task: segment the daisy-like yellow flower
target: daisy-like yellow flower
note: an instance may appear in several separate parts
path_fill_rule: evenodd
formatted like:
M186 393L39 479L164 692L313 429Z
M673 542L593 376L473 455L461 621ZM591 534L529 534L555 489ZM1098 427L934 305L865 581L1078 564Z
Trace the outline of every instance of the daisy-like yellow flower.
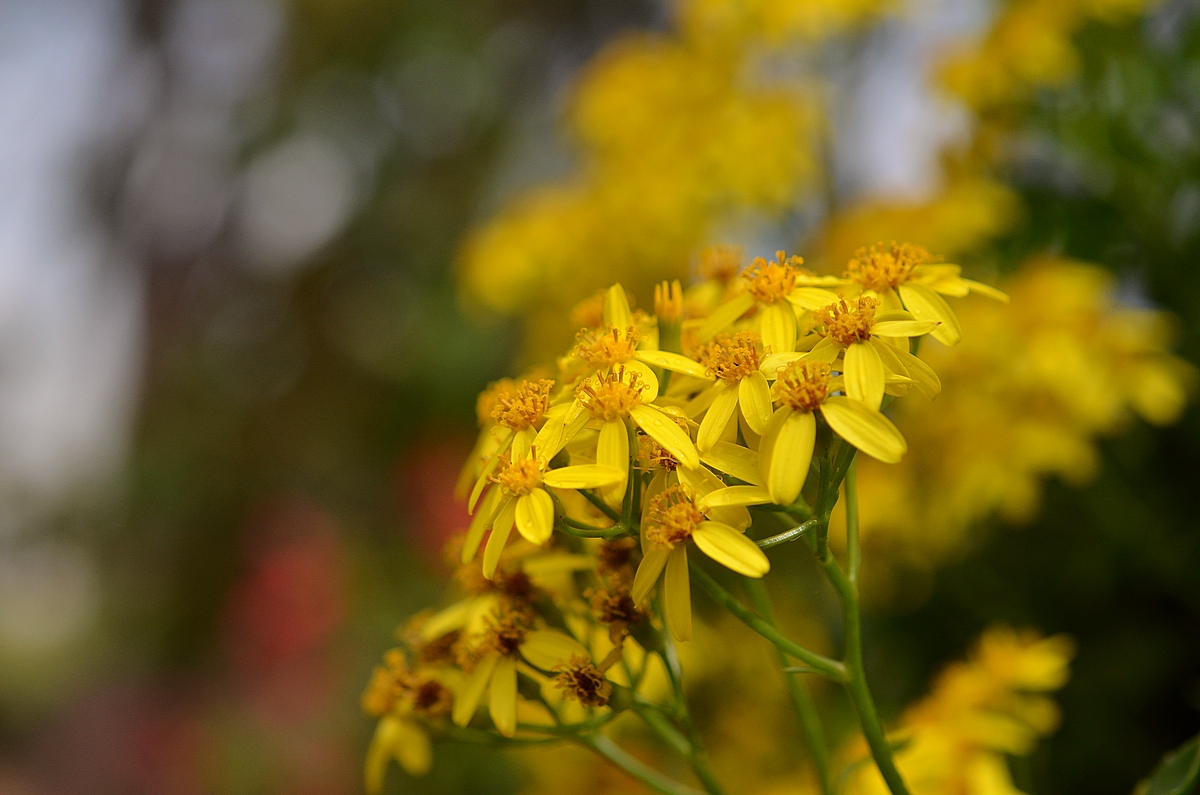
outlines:
M485 692L489 692L489 713L498 732L509 738L515 734L517 705L517 668L523 662L548 672L579 656L588 656L587 650L575 639L559 631L532 629L531 618L525 611L501 607L491 618L469 664L470 668L455 699L451 718L456 725L463 726L470 722Z
M815 285L825 283L836 284L837 280L816 276L801 269L804 260L798 256L788 257L784 251L778 251L774 262L758 256L741 274L745 284L745 291L715 309L700 327L699 336L701 341L706 341L730 326L751 309L758 308L757 320L763 344L774 353L794 351L798 337L798 325L794 306L807 311L827 305L835 296Z
M597 374L586 380L577 388L575 404L564 419L567 426L564 436L581 427L578 421L569 419L571 414L590 416L592 420L601 423L596 454L596 462L602 466L621 470L623 474L618 482L622 485L631 462L628 424L630 420L662 448L685 466L695 467L700 465L699 454L687 430L681 427L676 416L669 409L651 404L657 396L656 387L645 382L638 370L629 371L622 364L606 374Z
M840 296L837 301L814 312L815 330L822 338L806 358L811 361L833 362L841 355L844 359L843 371L847 395L873 408L880 406L888 380L902 379L911 380L926 394L935 395L940 387L936 373L908 351L908 339L932 333L938 322L915 320L912 315L902 310L893 310L876 315L880 300L868 295L861 295L851 302Z
M635 575L632 591L635 606L643 603L662 573L664 578L663 603L665 620L673 636L680 642L691 640L692 618L686 541L692 540L701 551L719 563L744 576L760 578L770 570L769 559L756 544L732 526L708 518L705 503L692 488L678 483L664 489L647 502L643 518L643 530L648 547Z
M740 332L733 335L722 334L700 347L697 357L716 380L713 386L703 392L689 405L695 410L708 404L697 434L697 446L702 453L710 450L721 438L724 431L739 409L748 426L758 435L763 433L772 413L770 389L766 376L759 369L764 352L761 336L756 332Z
M897 428L877 409L851 397L832 395L837 387L828 364L800 359L778 370L773 397L782 405L775 411L761 440L759 458L767 490L775 504L788 505L795 501L801 492L808 473L816 437L816 414L818 410L835 433L862 452L887 463L898 463L907 450L907 444Z
M448 714L451 708L451 694L449 689L435 677L410 670L402 650L393 648L384 657L384 664L375 668L362 699L363 711L379 720L367 753L364 768L365 788L368 795L375 795L382 790L387 767L393 759L410 775L424 775L432 764L432 752L429 737L417 718L433 719Z
M956 345L961 339L961 330L957 317L942 296L964 297L972 291L1005 302L1009 299L1005 294L985 284L961 277L961 266L940 262L924 247L908 243L898 244L894 242L888 247L878 244L858 250L848 264L844 283L858 286L865 294L879 299L884 310L907 309L919 321L930 321L938 324L930 333L936 339L948 345Z
M502 552L514 526L525 539L536 545L546 544L553 531L555 503L546 488L587 489L608 486L621 482L626 476L627 462L622 469L601 465L581 465L550 469L548 461L531 450L513 449L513 457L506 459L491 477L493 485L477 508L463 545L462 558L464 564L473 560L486 530L492 531L483 555L483 573L489 580L493 577Z
M657 395L658 379L652 368L656 367L702 378L706 377L704 368L696 362L676 353L639 347L644 339L635 324L624 288L616 283L605 293L603 309L603 322L600 328L580 330L571 355L575 360L584 362L595 372L606 373L621 365L631 372L637 372L641 378Z

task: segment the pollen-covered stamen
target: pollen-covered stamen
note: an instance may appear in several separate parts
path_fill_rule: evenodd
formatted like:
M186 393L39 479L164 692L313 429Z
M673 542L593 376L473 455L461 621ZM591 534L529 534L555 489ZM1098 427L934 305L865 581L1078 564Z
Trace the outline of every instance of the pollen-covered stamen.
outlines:
M542 486L542 469L538 461L532 458L525 458L509 463L502 459L501 467L497 473L491 476L491 480L500 485L505 492L512 496L518 496L525 495Z
M755 258L741 275L747 282L747 290L758 302L771 303L784 298L795 290L798 268L804 262L800 256L787 257L785 251L777 251L777 261L769 262L761 257Z
M582 329L577 336L577 341L573 351L574 356L595 367L609 367L627 362L633 358L641 335L634 326L629 326L624 329L618 329L610 325L601 330Z
M362 708L369 716L380 717L389 713L406 693L412 676L403 652L397 648L385 652L383 665L375 667L362 698Z
M441 682L428 677L416 676L410 684L409 695L414 711L421 716L428 718L433 718L448 714L451 709L452 696L450 691Z
M797 411L814 412L828 396L832 379L830 365L801 361L796 361L778 370L778 377L774 387L774 400L782 403Z
M494 412L502 399L511 398L518 391L518 384L512 379L505 378L492 383L478 396L476 403L476 410L478 422L481 427L486 426L495 420Z
M575 656L567 664L556 668L557 674L555 681L556 687L562 691L566 697L576 700L586 706L601 707L607 704L612 692L612 686L597 667L586 656Z
M636 371L628 371L623 367L619 366L612 371L584 382L577 390L577 397L596 419L611 420L627 417L632 409L643 402L643 385L640 374Z
M881 242L866 248L859 248L847 266L846 277L856 282L865 288L879 292L894 288L910 279L913 269L918 266L933 263L935 259L928 250L921 246L908 243L898 244L894 241L885 248Z
M524 380L514 389L498 395L491 409L491 417L499 424L517 431L540 426L550 405L550 393L554 385L554 380L541 379L536 381Z
M844 297L840 295L838 301L814 312L814 319L818 333L846 346L869 340L875 323L875 311L881 302L870 296L859 296L856 302L848 303Z
M680 483L667 488L654 497L647 505L645 538L654 547L672 549L678 544L686 542L692 535L698 525L705 520L704 514L696 504L694 492Z
M721 334L710 342L700 346L697 355L697 360L706 367L707 372L714 377L721 379L732 386L759 369L761 358L764 352L761 336L758 332L744 331L733 335Z
M636 540L632 538L618 538L603 541L595 550L597 571L600 575L621 578L632 576L634 569L634 552L638 545Z

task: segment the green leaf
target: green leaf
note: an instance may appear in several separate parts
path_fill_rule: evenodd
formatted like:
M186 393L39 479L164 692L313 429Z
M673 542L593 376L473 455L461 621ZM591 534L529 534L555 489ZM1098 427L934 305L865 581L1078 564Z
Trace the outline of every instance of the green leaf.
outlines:
M1197 735L1173 751L1167 754L1155 769L1145 786L1139 790L1141 795L1187 795L1195 791L1200 777L1200 735Z

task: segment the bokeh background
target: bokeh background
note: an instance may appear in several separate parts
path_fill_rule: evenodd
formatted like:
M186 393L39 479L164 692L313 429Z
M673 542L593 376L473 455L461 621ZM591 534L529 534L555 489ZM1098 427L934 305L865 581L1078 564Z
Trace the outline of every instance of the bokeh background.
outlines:
M702 243L737 243L754 255L786 248L840 253L835 206L849 228L880 208L921 231L917 209L940 199L960 208L979 193L947 191L986 172L994 217L939 223L972 228L970 239L929 241L997 278L1040 252L1090 261L1111 271L1117 301L1174 313L1172 344L1184 360L1200 362L1200 14L1190 1L1095 3L1063 32L1071 59L1042 41L1018 103L936 91L938 59L993 30L1017 2L908 0L876 13L873 3L771 46L783 79L802 73L817 101L799 129L818 131L795 149L816 155L781 195L751 196L678 233L678 247L633 271L585 263L564 288L539 275L507 297L489 266L512 253L481 245L479 232L540 186L588 172L587 139L565 123L580 76L618 38L639 31L672 37L680 27L675 6L645 0L0 0L0 699L0 793L358 793L369 731L357 695L397 624L443 592L442 544L463 522L452 488L474 438L476 393L569 338L546 317L620 276L647 306L646 286L663 273L686 272ZM1099 465L1079 478L1040 477L1036 506L1004 519L989 512L971 521L971 539L930 566L892 570L868 620L870 665L885 715L894 716L988 624L1000 620L1073 635L1078 646L1061 729L1022 764L1018 784L1052 793L1128 792L1162 754L1200 729L1200 416L1191 408L1171 423L1127 422L1098 439ZM516 793L529 778L510 758L474 749L441 748L430 778L391 778L396 791Z

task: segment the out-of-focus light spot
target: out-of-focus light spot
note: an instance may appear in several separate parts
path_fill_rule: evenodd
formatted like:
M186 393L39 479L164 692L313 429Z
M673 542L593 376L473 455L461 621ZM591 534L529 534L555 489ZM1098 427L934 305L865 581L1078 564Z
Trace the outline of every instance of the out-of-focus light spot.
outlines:
M394 91L394 104L390 110L401 133L417 154L429 158L443 156L459 149L473 130L473 123L486 112L488 104L496 98L496 88L478 60L446 47L430 45L399 62L390 81Z
M275 60L284 22L283 10L277 0L191 0L174 5L168 29L168 46L180 65L180 76L205 91L225 98L235 98L265 87Z
M32 547L6 552L0 557L0 647L11 653L31 655L55 650L78 639L92 624L98 608L98 586L94 564L83 550L66 544L44 543Z
M343 228L355 206L358 193L353 165L348 157L335 145L315 136L298 136L259 157L250 167L245 177L241 237L250 268L264 275L286 275L297 269L304 259L330 240Z

